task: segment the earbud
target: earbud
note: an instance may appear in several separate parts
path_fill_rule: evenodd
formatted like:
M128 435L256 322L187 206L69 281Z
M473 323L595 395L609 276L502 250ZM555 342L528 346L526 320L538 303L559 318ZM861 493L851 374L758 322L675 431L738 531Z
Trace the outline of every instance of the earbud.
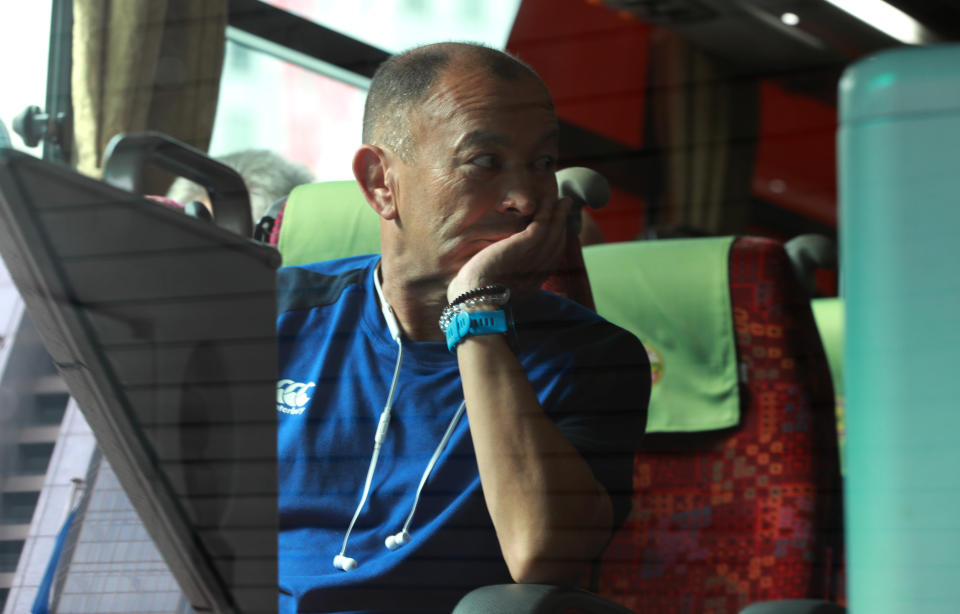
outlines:
M380 274L380 265L379 262L374 273L374 281L375 289L381 305L382 314L386 322L392 338L399 344L400 343L401 329L392 308L387 302L383 294L382 287L379 280Z
M357 561L354 559L341 554L339 554L334 557L333 562L334 567L343 571L351 571L357 567Z
M396 534L388 536L385 540L385 544L388 549L392 551L404 545L410 541L410 534L405 530L404 530Z

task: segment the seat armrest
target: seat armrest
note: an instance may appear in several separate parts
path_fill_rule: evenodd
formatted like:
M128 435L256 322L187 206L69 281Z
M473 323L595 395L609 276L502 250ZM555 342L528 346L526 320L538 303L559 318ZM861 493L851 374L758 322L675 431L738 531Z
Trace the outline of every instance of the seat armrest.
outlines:
M838 604L822 600L810 599L786 599L754 603L742 610L739 614L846 614L846 609Z
M506 612L513 614L559 614L572 611L585 614L634 614L633 612L616 603L584 590L551 585L533 584L501 584L481 587L472 591L463 597L454 609L452 614L502 614Z

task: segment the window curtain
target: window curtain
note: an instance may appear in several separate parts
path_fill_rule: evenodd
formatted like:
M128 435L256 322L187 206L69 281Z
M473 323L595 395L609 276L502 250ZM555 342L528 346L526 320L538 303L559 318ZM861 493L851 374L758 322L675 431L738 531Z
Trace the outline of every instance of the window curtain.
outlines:
M203 151L208 149L214 120L225 47L225 31L227 23L227 0L74 0L72 91L77 168L80 172L99 178L102 170L104 149L114 135L127 132L160 131Z
M657 29L651 39L649 128L647 145L657 153L660 170L656 187L652 186L650 220L652 234L659 236L679 236L744 233L747 226L757 133L758 111L758 86L750 77L740 77L722 62L701 52L677 35L664 29Z

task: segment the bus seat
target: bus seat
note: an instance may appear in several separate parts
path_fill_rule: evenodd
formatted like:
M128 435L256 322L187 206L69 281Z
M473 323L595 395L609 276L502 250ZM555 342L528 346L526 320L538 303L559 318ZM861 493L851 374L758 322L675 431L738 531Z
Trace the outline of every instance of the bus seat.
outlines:
M608 547L595 570L594 585L599 594L643 614L736 612L754 602L785 599L836 599L843 538L841 488L830 374L806 295L799 286L781 243L766 239L742 238L730 242L729 251L714 256L729 271L728 299L732 320L740 395L740 420L736 427L702 432L663 432L646 434L635 458L635 491L633 510ZM598 312L603 316L623 292L623 273L613 277L593 274L602 261L622 269L653 270L672 267L677 241L694 250L701 238L669 241L634 242L585 247L584 255ZM653 296L668 296L677 284L697 288L697 280L674 276L655 276L655 281L670 286L645 288ZM701 309L705 321L725 305L693 297L685 308ZM643 337L644 322L618 321L615 308L613 320ZM678 339L690 331L677 331Z
M363 254L380 252L379 218L368 204L355 181L347 180L305 184L294 189L284 203L277 206L270 234L270 243L276 245L282 256L284 265L296 265ZM567 297L593 309L593 301L583 262L579 240L575 234L568 232L567 246L557 271L543 283L543 288Z
M600 595L636 611L647 613L722 611L734 612L752 602L786 598L833 598L832 576L840 556L842 538L839 476L829 374L805 294L799 289L780 243L760 239L739 239L713 256L728 268L727 291L721 301L729 301L735 347L734 388L741 388L738 426L705 432L650 434L636 456L634 509L626 524L615 536L597 568L596 587ZM329 182L298 187L286 201L276 242L286 265L379 251L378 220L353 182ZM623 250L614 266L643 268L672 267L657 252L670 241L597 245L583 250L590 271L592 250ZM624 292L623 282L615 277L607 284L593 285L599 297ZM701 308L713 309L700 294L689 299ZM690 283L668 275L666 281ZM596 302L603 315L605 298Z

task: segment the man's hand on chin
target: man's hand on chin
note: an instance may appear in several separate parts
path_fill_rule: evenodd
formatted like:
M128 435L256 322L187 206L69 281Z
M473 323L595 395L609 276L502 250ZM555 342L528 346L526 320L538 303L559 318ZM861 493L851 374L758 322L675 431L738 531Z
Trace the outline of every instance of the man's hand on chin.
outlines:
M472 257L460 270L448 286L447 293L448 303L467 291L495 283L506 285L514 296L535 291L555 269L562 255L566 240L566 226L567 214L573 202L569 197L554 201L554 206L541 205L525 229L484 248Z

